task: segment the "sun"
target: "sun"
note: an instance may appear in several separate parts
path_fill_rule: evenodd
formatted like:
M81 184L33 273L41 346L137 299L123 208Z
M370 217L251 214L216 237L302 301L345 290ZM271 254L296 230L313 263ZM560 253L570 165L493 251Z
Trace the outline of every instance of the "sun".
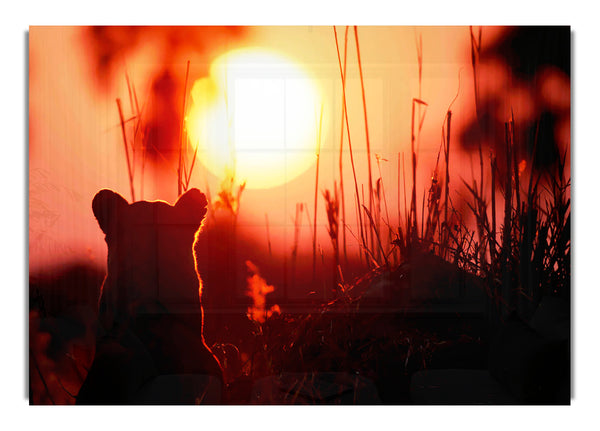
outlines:
M219 57L211 64L209 76L196 81L192 88L192 106L186 118L186 123L190 144L197 149L198 161L219 178L233 174L249 188L261 189L279 186L297 177L310 168L316 159L316 149L322 126L322 104L317 83L303 67L281 54L261 48L247 48L229 52Z

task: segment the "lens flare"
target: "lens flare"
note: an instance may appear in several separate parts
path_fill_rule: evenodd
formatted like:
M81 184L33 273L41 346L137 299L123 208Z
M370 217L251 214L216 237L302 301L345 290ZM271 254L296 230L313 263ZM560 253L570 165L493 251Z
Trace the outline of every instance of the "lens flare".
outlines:
M248 188L272 188L283 184L297 177L308 169L316 160L315 151L317 140L321 103L317 84L302 67L282 55L263 49L254 48L231 51L216 59L211 66L209 76L196 81L192 88L192 106L186 119L188 135L192 146L197 148L198 160L211 172L218 177L233 175L241 181L246 181Z

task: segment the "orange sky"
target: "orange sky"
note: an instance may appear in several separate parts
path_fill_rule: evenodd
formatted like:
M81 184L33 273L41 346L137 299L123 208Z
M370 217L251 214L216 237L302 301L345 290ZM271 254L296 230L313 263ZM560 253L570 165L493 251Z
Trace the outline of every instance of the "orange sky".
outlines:
M280 53L300 64L317 83L323 97L325 133L322 137L317 228L319 245L328 253L331 248L326 229L325 207L320 191L333 188L333 181L339 181L338 166L342 93L333 27L252 27L235 34L215 33L216 37L190 36L185 44L175 29L144 33L132 48L119 53L111 71L104 76L104 84L99 87L94 66L96 60L82 28L34 27L30 29L30 184L30 269L35 269L76 259L89 260L104 266L106 247L91 211L91 199L100 188L112 188L130 200L128 176L115 98L122 98L125 111L131 113L125 75L127 71L140 99L145 100L150 92L153 77L162 70L171 70L177 88L183 88L186 60L190 61L189 89L195 80L206 76L210 63L218 56L233 48L258 47ZM442 125L448 108L453 100L452 141L456 142L464 126L472 121L474 113L472 74L468 27L358 27L374 178L379 176L375 153L383 159L380 168L391 220L395 222L397 210L398 153L403 152L409 170L411 100L419 96L417 40L422 37L423 65L420 98L428 104L419 146L418 191L428 187L440 142ZM265 213L267 213L274 254L290 254L293 242L296 203L306 203L312 220L315 179L315 165L303 174L282 186L263 190L248 189L243 192L238 225L256 238L258 244L266 247ZM367 188L366 147L362 99L354 36L351 27L348 40L347 107L358 180ZM175 201L177 192L175 167L163 163L160 170L147 164L142 198ZM221 180L212 175L199 162L191 179L191 186L205 190L207 184L214 196ZM463 177L470 178L470 157L454 151L451 155L451 164ZM347 149L344 155L344 179L347 202L355 193ZM305 214L301 231L301 252L309 253L311 249L309 219ZM528 105L527 95L510 102L518 115L527 115ZM498 29L484 28L483 43L490 43L498 33ZM355 223L354 208L347 203L348 224ZM337 28L339 41L343 47L344 26ZM500 116L511 112L506 106ZM141 186L139 181L136 185L139 197Z

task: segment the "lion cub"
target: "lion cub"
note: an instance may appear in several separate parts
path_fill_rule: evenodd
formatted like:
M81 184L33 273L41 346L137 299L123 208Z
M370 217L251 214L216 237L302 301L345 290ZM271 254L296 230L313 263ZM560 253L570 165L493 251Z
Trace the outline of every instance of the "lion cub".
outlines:
M121 195L109 190L101 190L94 198L92 204L93 212L104 234L108 248L107 274L103 284L99 302L99 332L94 360L77 398L79 404L184 404L203 402L218 403L221 395L222 371L220 364L206 344L203 335L203 313L200 296L202 284L196 269L196 258L193 247L207 210L206 196L196 189L191 189L181 196L173 206L161 201L128 203Z

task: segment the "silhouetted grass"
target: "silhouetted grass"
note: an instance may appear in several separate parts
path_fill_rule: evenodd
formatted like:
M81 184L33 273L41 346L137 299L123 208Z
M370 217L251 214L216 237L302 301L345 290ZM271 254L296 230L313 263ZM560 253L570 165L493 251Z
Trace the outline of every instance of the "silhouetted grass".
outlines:
M334 262L333 273L335 276L333 290L338 296L339 284L337 281L337 275L341 277L340 283L343 284L343 278L340 264L339 241L339 204L337 184L334 181L334 189L332 194L328 189L323 194L326 205L326 211L328 223L328 232L332 245L334 256Z
M345 59L344 62L344 67L342 67L337 36L337 31L334 25L334 33L338 56L342 88L343 100L343 115L345 119L349 152L355 189L355 197L358 219L358 226L359 236L361 243L361 247L366 248L367 245L363 228L362 212L360 209L360 196L355 166L350 133L349 121L347 112L346 83ZM346 27L345 40L345 45L347 45L347 29Z

